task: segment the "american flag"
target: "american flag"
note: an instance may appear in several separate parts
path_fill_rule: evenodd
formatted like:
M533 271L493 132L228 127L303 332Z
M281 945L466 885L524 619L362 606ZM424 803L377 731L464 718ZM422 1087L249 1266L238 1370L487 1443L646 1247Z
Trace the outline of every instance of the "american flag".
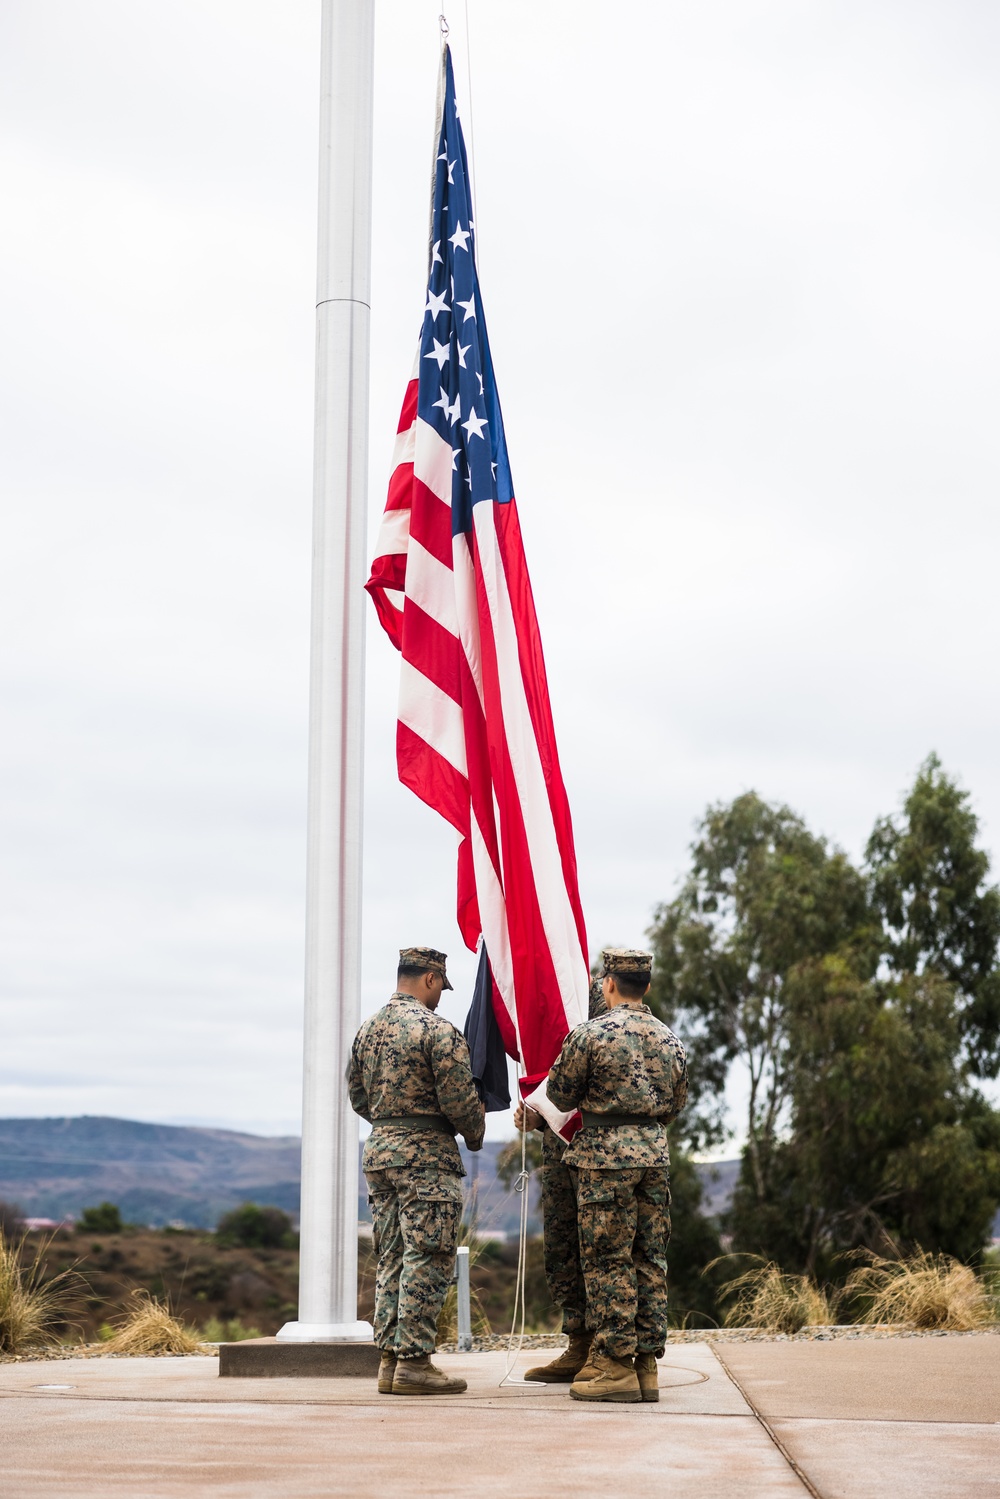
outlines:
M403 403L387 500L368 588L386 633L402 654L397 740L398 777L458 831L458 921L464 941L473 951L482 935L493 973L496 1016L507 1051L524 1065L522 1092L544 1105L542 1082L569 1029L587 1018L589 977L570 811L560 770L538 625L523 548L476 267L473 211L450 53L445 48L443 100L435 170L428 296L415 366Z

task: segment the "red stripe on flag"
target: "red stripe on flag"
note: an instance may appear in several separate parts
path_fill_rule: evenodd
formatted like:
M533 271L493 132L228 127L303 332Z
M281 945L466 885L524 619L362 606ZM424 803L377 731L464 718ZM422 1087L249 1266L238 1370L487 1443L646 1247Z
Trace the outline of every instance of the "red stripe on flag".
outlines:
M540 635L515 501L494 507L496 529L514 617L519 623L517 634L521 672L529 712L541 761L567 889L570 894L582 951L586 962L586 940L584 919L578 892L578 874L570 808L560 767Z
M410 535L451 572L453 568L452 515L450 506L444 504L419 478L413 477L411 489L411 506Z
M386 510L405 510L411 508L413 485L413 464L409 462L399 464L394 470L390 478Z
M421 609L412 598L407 598L404 611L403 644L402 651L404 658L456 702L461 705L463 699L462 672L464 657L458 639Z
M416 419L418 401L419 383L417 379L412 379L408 385L404 397L397 429L397 433L401 433L409 429L414 423Z
M397 765L399 777L417 796L440 814L464 837L468 837L469 825L468 785L465 777L407 725L397 721Z

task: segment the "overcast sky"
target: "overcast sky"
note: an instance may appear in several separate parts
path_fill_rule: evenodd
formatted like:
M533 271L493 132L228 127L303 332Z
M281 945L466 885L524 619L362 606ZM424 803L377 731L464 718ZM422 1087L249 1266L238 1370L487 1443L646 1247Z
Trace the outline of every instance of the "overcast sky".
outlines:
M642 0L624 9L577 0L470 0L472 99L466 70L464 6L449 17L476 174L481 279L576 837L590 944L642 944L654 905L673 894L704 806L754 787L857 855L876 816L892 810L931 748L972 792L988 848L1000 855L997 549L1000 304L1000 9L985 0ZM318 83L319 0L6 1L0 21L0 279L3 535L0 562L0 1116L93 1113L284 1132L299 1130ZM420 322L438 42L436 4L377 0L370 502L372 538L383 507L396 420ZM398 946L429 942L453 953L452 1019L462 1020L474 972L454 924L454 835L394 780L397 657L369 615L363 1010L391 993Z

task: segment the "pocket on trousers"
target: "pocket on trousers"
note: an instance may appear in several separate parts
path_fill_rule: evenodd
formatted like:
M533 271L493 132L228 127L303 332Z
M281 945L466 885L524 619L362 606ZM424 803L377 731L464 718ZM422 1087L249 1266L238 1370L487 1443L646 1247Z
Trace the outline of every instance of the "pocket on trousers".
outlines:
M462 1191L459 1178L454 1178L454 1183L440 1181L414 1182L412 1194L403 1212L406 1228L406 1236L414 1249L426 1254L453 1253L457 1247L458 1231L462 1208Z
M600 1179L589 1178L581 1171L577 1186L577 1202L578 1208L583 1206L606 1207L611 1206L617 1200L613 1184Z

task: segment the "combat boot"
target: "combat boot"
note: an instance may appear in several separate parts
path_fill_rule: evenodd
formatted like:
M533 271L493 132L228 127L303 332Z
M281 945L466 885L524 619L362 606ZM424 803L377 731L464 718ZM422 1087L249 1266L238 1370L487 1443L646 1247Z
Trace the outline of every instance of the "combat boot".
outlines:
M396 1354L390 1351L382 1350L378 1374L378 1393L383 1394L391 1394L397 1361Z
M449 1376L434 1365L428 1355L415 1358L397 1359L391 1390L391 1394L411 1396L454 1394L465 1392L468 1383L463 1379Z
M594 1377L588 1380L577 1380L570 1388L571 1399L599 1402L641 1403L643 1398L631 1357L618 1359L599 1351L593 1357Z
M635 1355L634 1368L638 1381L643 1402L659 1402L658 1369L656 1355L651 1352L642 1352Z
M554 1360L550 1363L527 1370L523 1377L526 1381L548 1383L571 1383L580 1376L582 1370L587 1363L592 1339L591 1333L574 1333L569 1335L568 1347Z

